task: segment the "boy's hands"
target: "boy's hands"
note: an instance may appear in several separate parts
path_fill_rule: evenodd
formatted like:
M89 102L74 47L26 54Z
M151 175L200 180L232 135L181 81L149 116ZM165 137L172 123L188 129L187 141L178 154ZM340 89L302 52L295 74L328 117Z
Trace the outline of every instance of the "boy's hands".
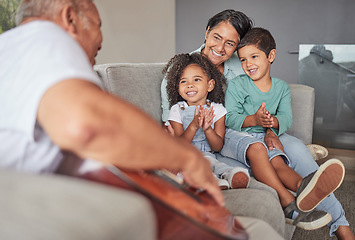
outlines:
M274 127L275 122L274 120L274 116L273 116L266 110L266 106L264 102L263 102L257 111L254 115L254 118L257 126L258 125L266 128L270 128Z

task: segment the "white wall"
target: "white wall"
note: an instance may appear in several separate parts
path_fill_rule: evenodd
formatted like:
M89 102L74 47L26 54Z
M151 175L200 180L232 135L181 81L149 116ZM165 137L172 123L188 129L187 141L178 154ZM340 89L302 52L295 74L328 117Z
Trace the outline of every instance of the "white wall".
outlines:
M120 62L167 62L175 53L175 0L131 0L127 1L119 0L96 0L95 3L101 16L103 37L103 46L96 59L97 64Z

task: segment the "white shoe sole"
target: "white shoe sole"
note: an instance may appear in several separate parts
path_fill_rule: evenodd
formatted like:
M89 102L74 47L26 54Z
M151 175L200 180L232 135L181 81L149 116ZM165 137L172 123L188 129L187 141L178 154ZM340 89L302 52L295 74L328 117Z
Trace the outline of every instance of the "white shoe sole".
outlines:
M331 215L328 213L323 217L321 218L311 222L302 222L302 221L295 225L299 228L306 230L313 230L318 229L322 227L323 227L329 223L332 219ZM292 225L294 220L286 218L286 223Z
M299 195L296 202L297 206L301 211L306 212L312 211L322 200L328 196L340 186L343 181L345 174L345 170L344 166L340 160L336 159L330 159L320 166L319 168L305 188Z

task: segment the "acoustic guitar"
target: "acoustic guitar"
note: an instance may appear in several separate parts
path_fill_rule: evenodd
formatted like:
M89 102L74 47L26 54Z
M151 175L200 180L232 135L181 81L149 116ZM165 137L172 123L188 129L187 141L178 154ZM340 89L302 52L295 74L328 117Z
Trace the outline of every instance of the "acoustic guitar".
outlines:
M115 186L140 193L147 197L151 202L156 214L158 226L158 238L166 240L186 240L190 239L197 240L217 240L226 239L241 240L248 239L247 233L235 217L226 209L218 205L208 193L191 188L185 185L173 178L165 171L144 171L136 172L119 169L113 166L106 166L96 170L84 173L80 177L89 180Z

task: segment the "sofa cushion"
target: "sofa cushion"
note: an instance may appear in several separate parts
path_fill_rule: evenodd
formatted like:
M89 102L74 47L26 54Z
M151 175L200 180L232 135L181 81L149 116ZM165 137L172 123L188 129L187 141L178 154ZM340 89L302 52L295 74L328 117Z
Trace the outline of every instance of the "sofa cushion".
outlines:
M121 97L142 109L156 120L161 123L161 101L160 86L163 78L162 71L166 63L151 63L147 64L143 63L131 63L127 64L123 63L118 63L116 64L110 64L96 65L94 68L103 82L104 88L110 92Z

